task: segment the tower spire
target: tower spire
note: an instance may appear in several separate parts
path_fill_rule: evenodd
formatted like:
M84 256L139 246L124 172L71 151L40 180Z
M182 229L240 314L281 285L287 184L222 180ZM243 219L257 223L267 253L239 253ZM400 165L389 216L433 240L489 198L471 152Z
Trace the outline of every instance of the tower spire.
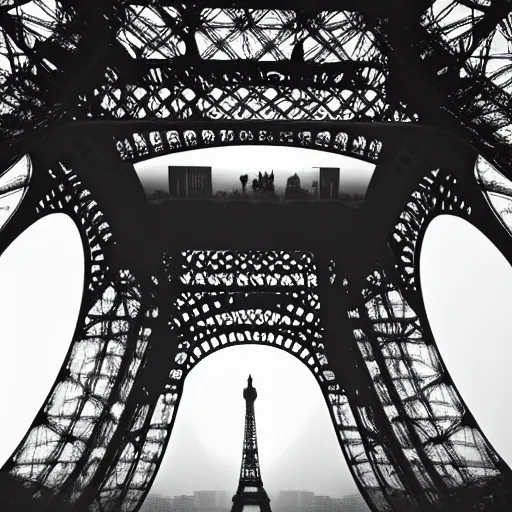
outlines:
M241 512L245 510L256 510L255 506L259 506L259 512L271 512L270 504L270 500L263 486L260 470L255 420L254 403L257 397L257 393L252 384L253 380L249 374L247 387L243 390L243 396L246 402L245 428L242 459L239 484L237 492L233 497L233 504L231 512Z

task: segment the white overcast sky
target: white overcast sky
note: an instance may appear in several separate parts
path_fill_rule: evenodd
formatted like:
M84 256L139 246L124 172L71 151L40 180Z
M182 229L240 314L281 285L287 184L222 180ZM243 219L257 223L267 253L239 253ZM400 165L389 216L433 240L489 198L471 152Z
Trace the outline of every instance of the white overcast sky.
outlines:
M210 356L193 370L187 380L173 435L153 491L169 495L187 493L201 489L236 490L241 456L244 414L243 390L248 374L252 374L259 395L256 404L256 418L264 484L269 490L302 489L337 497L356 491L336 440L327 409L315 380L305 366L291 356L274 348L254 346L230 347ZM440 350L457 386L488 437L508 463L512 465L512 395L510 391L510 299L512 288L512 271L504 258L491 243L468 224L451 216L434 220L426 235L421 260L421 271L427 309ZM0 362L0 459L5 460L16 446L48 393L71 341L81 298L83 259L78 232L71 221L61 214L42 219L15 240L0 258L0 333L3 353ZM198 161L192 152L153 162L152 173L167 173L167 165L211 165L227 174L235 171L235 182L244 171L280 169L285 173L322 165L340 167L342 177L360 166L366 183L369 175L359 163L347 158L319 153L288 149L278 152L260 147L251 151L245 147L240 164L231 165L237 153L234 148L216 150L216 161L210 155L208 163Z

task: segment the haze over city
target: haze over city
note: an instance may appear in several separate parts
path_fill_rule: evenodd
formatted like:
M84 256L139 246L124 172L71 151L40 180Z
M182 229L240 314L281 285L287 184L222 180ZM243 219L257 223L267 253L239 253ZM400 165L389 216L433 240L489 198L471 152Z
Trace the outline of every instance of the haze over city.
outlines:
M249 174L249 184L259 173L274 171L276 191L284 191L287 179L293 174L297 173L301 181L301 187L310 188L314 180L318 180L318 167L342 167L343 171L340 175L340 191L363 194L375 168L374 164L330 153L298 148L293 149L294 156L290 160L290 149L276 146L236 146L228 148L211 148L191 151L156 158L136 164L136 170L140 180L148 194L157 190L168 191L168 166L207 166L212 168L212 187L214 195L219 190L230 192L234 189L241 190L240 175Z
M172 437L159 472L151 491L167 495L188 494L197 489L236 490L241 461L244 415L243 389L251 372L259 395L255 407L263 482L270 492L292 488L338 497L357 492L342 454L319 388L306 366L285 352L262 346L240 346L210 355L193 370L187 378ZM507 462L512 464L512 446L509 433L512 426L512 398L509 389L510 333L508 303L512 286L512 272L503 256L481 234L462 220L446 216L434 221L427 233L421 259L421 272L427 310L441 353L456 384L489 439ZM48 393L68 349L77 318L83 286L83 255L78 234L72 222L63 215L56 215L42 220L19 237L0 258L0 335L5 341L5 353L0 363L0 386L2 437L0 456L4 461L18 444ZM294 172L315 173L314 166L340 167L341 181L364 190L371 176L371 166L340 156L310 151L257 147L197 151L153 160L137 166L139 176L147 174L166 181L168 165L208 165L219 171L219 185L240 187L239 174L274 170L282 183Z

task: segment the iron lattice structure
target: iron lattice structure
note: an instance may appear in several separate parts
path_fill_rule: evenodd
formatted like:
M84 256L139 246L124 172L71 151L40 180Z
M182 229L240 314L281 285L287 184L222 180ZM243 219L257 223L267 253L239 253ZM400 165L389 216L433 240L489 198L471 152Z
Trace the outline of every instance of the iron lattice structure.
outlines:
M247 388L244 389L243 395L246 402L246 407L244 437L242 459L239 483L238 488L233 500L232 512L242 512L247 505L258 506L262 512L271 512L270 501L263 485L260 468L255 416L254 403L257 397L257 390L252 386L253 378L249 375Z
M344 457L362 494L373 511L510 510L511 473L463 401L440 356L424 308L418 266L423 237L431 220L445 214L460 216L483 232L512 264L510 202L512 195L512 113L511 88L512 2L508 0L316 0L151 0L3 0L0 4L0 196L2 203L0 253L36 220L59 211L71 217L81 234L86 260L86 280L78 322L66 359L48 396L23 439L0 473L1 510L23 511L136 512L152 484L169 441L186 375L204 356L234 343L261 343L285 350L308 365L322 389ZM199 148L237 144L273 144L329 151L373 162L377 166L361 209L350 208L339 202L296 202L285 205L183 201L149 205L132 164L157 156Z

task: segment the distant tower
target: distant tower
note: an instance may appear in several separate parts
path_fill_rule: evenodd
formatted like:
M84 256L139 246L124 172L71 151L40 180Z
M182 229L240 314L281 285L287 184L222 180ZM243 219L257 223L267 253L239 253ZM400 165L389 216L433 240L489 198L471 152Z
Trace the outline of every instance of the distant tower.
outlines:
M259 464L255 418L254 407L254 403L257 397L256 389L252 385L252 377L249 375L247 388L244 389L243 395L246 403L245 431L240 478L237 492L233 497L233 504L231 512L253 511L266 512L271 512L269 497L263 487Z
M338 194L340 179L340 168L326 168L320 167L320 199L334 199L338 198Z
M212 196L212 167L185 166L168 166L169 176L169 193L171 197L194 198L207 198Z
M300 178L296 172L294 175L288 178L285 191L285 197L289 199L292 198L300 198L301 185Z

